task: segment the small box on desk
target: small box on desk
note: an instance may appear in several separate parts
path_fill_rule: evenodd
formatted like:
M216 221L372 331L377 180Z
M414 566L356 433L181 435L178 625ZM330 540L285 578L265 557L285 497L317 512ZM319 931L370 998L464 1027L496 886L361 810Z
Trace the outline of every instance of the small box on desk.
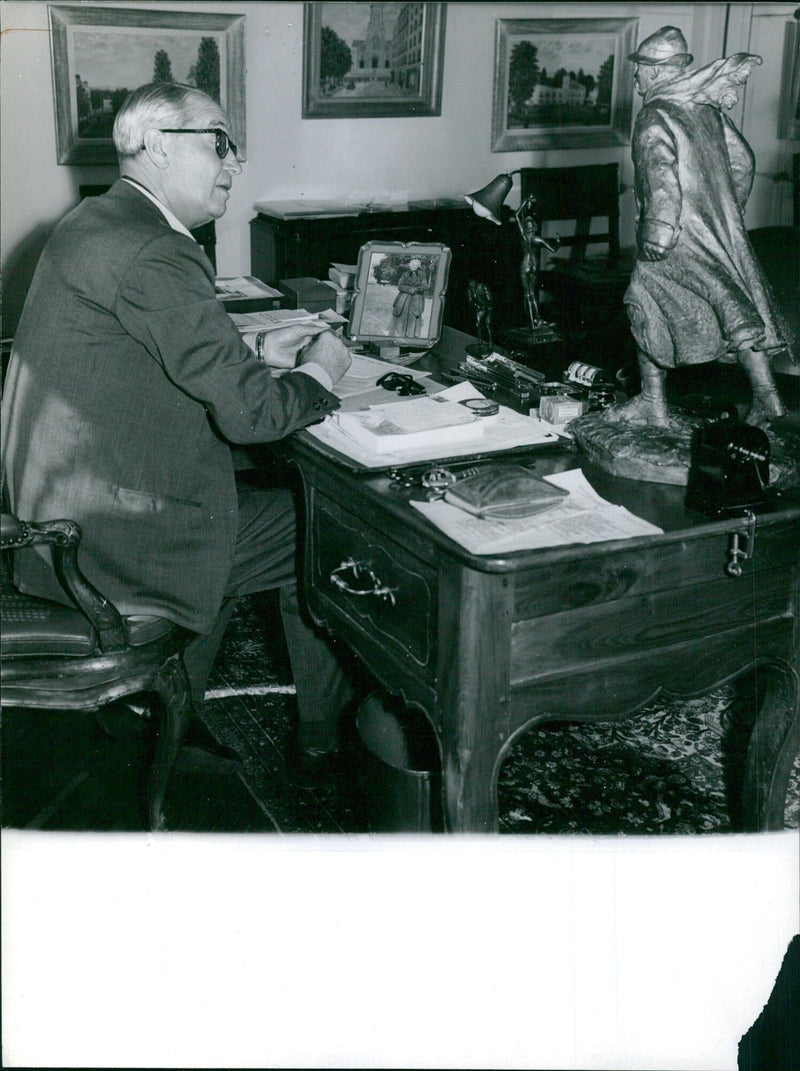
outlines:
M284 296L283 307L294 308L301 308L311 312L322 311L328 309L336 309L336 293L334 289L317 279L309 277L279 280L278 287Z

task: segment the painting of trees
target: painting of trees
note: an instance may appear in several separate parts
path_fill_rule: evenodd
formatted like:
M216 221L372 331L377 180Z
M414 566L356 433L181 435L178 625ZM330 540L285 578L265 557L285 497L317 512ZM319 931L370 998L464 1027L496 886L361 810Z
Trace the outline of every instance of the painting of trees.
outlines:
M520 112L531 95L538 80L539 68L537 56L539 51L531 42L523 41L513 46L509 62L509 107L514 112Z
M625 59L635 48L639 24L638 18L560 18L501 19L497 21L491 147L493 152L557 148L589 148L629 144L633 106L633 65Z
M610 112L614 70L614 55L610 55L592 71L580 65L577 69L561 64L550 75L538 59L545 45L538 46L531 39L517 42L510 50L508 65L507 126L526 129L533 127L563 127L572 125L587 127L607 124ZM551 60L565 58L568 53L551 40L546 43L546 51Z
M202 37L198 49L197 63L194 70L196 86L217 101L220 102L220 55L217 41L212 37Z
M153 83L170 83L175 81L172 72L171 62L168 54L164 49L160 49L155 53L152 80Z
M609 114L611 108L612 98L614 67L614 57L612 53L604 62L600 68L598 76L598 83L597 106L600 111L601 108L605 115Z
M338 85L352 67L352 56L351 49L341 37L328 26L322 25L320 33L320 85L333 88Z
M113 5L98 7L93 4L73 5L48 5L56 113L57 155L59 164L116 164L117 158L112 135L114 120L128 92L146 83L194 85L218 102L230 118L232 134L244 160L246 156L246 137L244 83L244 41L245 15L206 11L165 11L160 4L129 10Z

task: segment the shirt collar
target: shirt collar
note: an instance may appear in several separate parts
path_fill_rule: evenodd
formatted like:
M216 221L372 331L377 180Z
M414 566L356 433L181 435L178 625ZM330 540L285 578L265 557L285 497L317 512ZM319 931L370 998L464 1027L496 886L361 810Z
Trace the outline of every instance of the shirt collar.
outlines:
M184 234L189 237L194 241L195 240L192 234L160 200L138 181L128 176L122 176L122 180L134 186L144 194L162 213L172 229Z

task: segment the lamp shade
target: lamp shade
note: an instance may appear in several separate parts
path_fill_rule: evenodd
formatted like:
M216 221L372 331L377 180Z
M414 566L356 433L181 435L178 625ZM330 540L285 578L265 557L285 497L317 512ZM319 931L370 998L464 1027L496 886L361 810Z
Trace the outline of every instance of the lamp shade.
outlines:
M504 202L513 185L512 174L500 174L484 187L478 191L465 195L465 200L471 205L478 216L489 219L497 225L501 225L500 213Z

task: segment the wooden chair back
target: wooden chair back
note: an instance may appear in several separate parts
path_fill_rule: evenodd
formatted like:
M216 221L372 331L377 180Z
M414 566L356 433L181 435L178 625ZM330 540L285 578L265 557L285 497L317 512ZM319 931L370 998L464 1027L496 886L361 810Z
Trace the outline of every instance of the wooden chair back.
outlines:
M533 168L521 168L521 200L533 194L537 199L538 217L542 223L553 221L575 221L573 235L561 235L561 247L570 249L570 260L573 264L586 260L588 245L602 243L608 245L608 255L612 261L618 259L620 252L619 221L619 168L617 163L571 167ZM591 232L594 219L603 219L603 230Z

